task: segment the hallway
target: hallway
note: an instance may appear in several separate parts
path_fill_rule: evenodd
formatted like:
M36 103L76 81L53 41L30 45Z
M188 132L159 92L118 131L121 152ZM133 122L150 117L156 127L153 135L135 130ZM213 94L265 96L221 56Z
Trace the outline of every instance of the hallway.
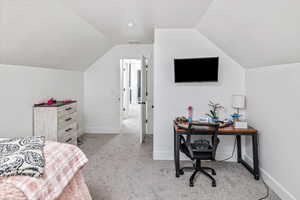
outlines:
M134 134L138 135L140 131L140 118L141 110L140 112L141 106L138 104L130 104L129 107L129 112L128 117L122 120L121 127L121 133L125 133Z

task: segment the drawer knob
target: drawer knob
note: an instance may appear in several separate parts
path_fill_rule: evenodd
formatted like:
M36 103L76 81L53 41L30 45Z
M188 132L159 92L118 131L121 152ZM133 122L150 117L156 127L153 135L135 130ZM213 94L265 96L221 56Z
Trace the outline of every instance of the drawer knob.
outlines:
M68 121L72 120L72 118L67 118L65 121L67 122Z
M72 109L72 108L73 107L69 107L64 110L68 111Z
M70 128L64 131L68 132L72 130L72 129L73 128Z

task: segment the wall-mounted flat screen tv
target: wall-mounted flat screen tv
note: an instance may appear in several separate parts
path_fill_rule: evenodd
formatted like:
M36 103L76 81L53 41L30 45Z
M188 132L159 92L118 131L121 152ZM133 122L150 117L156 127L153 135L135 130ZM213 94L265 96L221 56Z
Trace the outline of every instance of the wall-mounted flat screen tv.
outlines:
M217 57L211 57L207 58L198 58L178 59L174 59L175 77L175 83L196 82L217 82L218 80L218 72L219 58Z

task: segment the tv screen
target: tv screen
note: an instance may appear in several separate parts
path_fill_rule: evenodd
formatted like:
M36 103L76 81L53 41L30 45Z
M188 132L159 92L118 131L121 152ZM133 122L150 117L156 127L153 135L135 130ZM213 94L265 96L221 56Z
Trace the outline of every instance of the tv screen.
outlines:
M175 59L174 61L175 75L175 82L177 83L190 82L217 82L218 80L218 70L219 58L217 57L212 57L208 58L201 58L179 59Z

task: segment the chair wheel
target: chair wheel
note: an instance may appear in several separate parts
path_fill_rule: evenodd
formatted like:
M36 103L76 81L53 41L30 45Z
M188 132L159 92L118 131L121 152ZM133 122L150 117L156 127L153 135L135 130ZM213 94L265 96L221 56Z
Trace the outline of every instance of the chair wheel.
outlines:
M194 187L194 184L192 183L189 184L190 187Z
M214 181L212 184L212 187L216 187L216 183Z
M184 171L182 170L179 171L180 175L184 175Z

